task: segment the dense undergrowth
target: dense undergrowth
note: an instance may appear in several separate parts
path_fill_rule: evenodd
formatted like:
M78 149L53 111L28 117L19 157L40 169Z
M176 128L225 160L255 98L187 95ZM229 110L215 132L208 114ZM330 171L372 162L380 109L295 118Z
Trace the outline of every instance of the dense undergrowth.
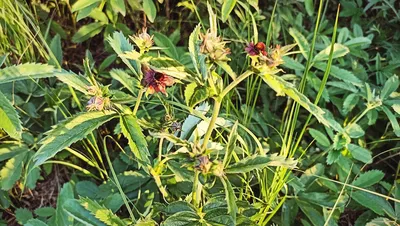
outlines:
M23 1L2 0L0 6L0 210L2 225L254 225L396 225L400 223L399 146L400 127L398 121L400 110L400 99L398 74L400 66L400 3L393 0L298 1L292 0L275 1L235 0L215 1L129 0Z

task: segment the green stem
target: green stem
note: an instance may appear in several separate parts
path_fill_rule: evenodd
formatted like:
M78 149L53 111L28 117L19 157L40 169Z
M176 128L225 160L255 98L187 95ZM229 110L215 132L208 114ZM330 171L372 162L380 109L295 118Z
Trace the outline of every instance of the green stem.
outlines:
M201 189L199 189L199 178L200 172L196 170L195 172L193 185L192 192L192 202L195 207L198 207L199 205L199 201L197 197L198 196L201 194Z
M247 71L242 74L235 80L226 87L221 93L218 98L219 101L221 102L224 97L234 88L242 81L254 73L255 72L249 71Z
M208 127L205 135L204 138L201 150L203 151L206 149L207 145L212 133L214 126L220 110L221 104L221 102L217 99L215 99L215 101L213 109L213 113Z
M142 97L145 91L145 89L141 89L138 94L138 95L135 105L134 109L132 114L136 116L136 114L138 110Z

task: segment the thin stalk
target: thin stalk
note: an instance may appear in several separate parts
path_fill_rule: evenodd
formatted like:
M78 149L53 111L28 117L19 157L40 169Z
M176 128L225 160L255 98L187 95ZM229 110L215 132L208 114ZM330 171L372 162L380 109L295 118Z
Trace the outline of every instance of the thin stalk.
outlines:
M140 105L141 100L145 91L145 89L140 89L139 94L138 92L138 97L137 97L133 112L132 114L136 116L138 109Z
M58 164L65 165L69 167L73 168L80 171L85 174L90 176L98 180L100 180L100 178L93 174L89 171L81 167L71 163L62 161L52 160L48 160L50 161L47 161L43 164Z
M213 110L213 113L210 122L203 140L203 143L201 149L203 151L206 149L208 142L210 138L216 121L219 114L220 109L221 105L221 101L220 101L217 99L215 99Z
M118 189L123 200L128 211L132 221L135 223L136 221L135 217L129 204L127 200L124 192L118 180L118 178L114 170L111 160L109 156L107 147L106 142L107 137L108 137L115 141L111 136L107 135L103 140L103 144L105 155L106 153L106 158L113 176L114 180L115 183Z
M200 172L196 170L195 172L193 185L192 192L192 204L196 207L200 206L199 205L200 200L198 200L198 196L202 195L201 194L201 189L199 189L199 178Z

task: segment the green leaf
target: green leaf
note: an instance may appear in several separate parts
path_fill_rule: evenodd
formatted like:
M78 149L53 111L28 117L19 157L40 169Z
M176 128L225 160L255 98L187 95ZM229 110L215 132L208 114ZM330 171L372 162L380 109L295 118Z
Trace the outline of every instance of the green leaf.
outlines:
M71 11L74 12L75 12L91 5L101 1L102 0L79 0L75 2L72 6Z
M25 208L18 208L15 212L15 217L19 224L23 224L27 223L27 221L33 218L32 212Z
M119 82L127 89L133 94L137 94L136 93L134 90L134 88L138 85L132 77L124 71L119 69L112 69L110 72L110 76L114 79Z
M128 67L135 75L138 75L141 70L140 63L137 61L128 59L123 55L127 52L133 51L134 49L130 42L126 39L122 32L114 32L112 36L107 37L107 40L115 52Z
M153 69L159 72L164 73L180 80L184 80L191 81L190 77L192 77L186 70L185 66L180 63L177 61L171 58L165 57L154 57L149 60L150 66Z
M77 22L83 19L88 17L90 15L96 13L96 10L98 13L99 9L95 7L98 7L100 3L101 2L95 2L95 3L88 6L80 10L79 11L76 17L76 20Z
M101 125L109 121L115 117L115 112L111 111L97 111L95 112L85 112L77 114L67 119L60 123L53 129L47 132L47 136L40 141L41 146L42 145L33 157L34 165L33 167L36 167L42 164L47 160L53 157L60 151L74 143L84 138L95 129Z
M353 157L353 158L365 163L371 163L372 161L372 157L370 151L357 145L352 144L348 144L347 147L349 151Z
M344 45L345 45L349 47L353 47L365 45L371 44L371 40L369 38L365 37L355 37L357 38L352 38L352 39L344 43Z
M47 224L42 221L38 219L31 219L27 221L24 225L25 226L48 226Z
M222 22L224 22L225 23L236 4L236 0L224 0L223 5L222 3L221 16Z
M93 37L101 32L104 26L104 24L99 22L94 22L83 26L76 32L72 38L72 42L76 43L80 43L92 37Z
M234 222L236 222L236 215L238 211L238 208L236 204L236 197L231 184L226 178L220 177L220 178L225 190L225 199L228 206L228 212L233 219Z
M351 72L347 70L339 68L339 67L333 65L331 66L330 75L331 75L336 78L343 80L345 82L351 83L352 84L356 86L362 87L363 85L362 81L358 78ZM326 63L318 62L319 63L315 63L313 66L322 71L325 71L327 65Z
M38 208L34 210L34 213L39 216L42 217L49 217L55 214L55 209L52 207L40 207L42 208Z
M334 46L332 59L334 59L342 57L349 53L349 49L345 46L341 44L335 43ZM314 58L314 60L315 62L320 61L326 61L329 59L329 55L331 50L331 46L328 46L323 50L318 53Z
M168 215L172 215L179 212L183 212L183 211L196 213L195 207L193 207L190 203L183 201L174 201L176 202L169 203L162 211Z
M28 79L34 79L51 77L55 76L54 72L56 72L60 70L56 70L53 66L45 64L27 63L26 64L22 64L14 66L10 66L2 69L0 69L0 84L5 83Z
M382 109L387 116L397 137L400 137L400 127L397 120L396 116L385 106L381 106Z
M102 12L99 8L95 8L92 10L91 11L89 15L90 17L96 20L98 20L98 22L103 22L101 23L108 24L109 22L108 18L106 14L107 13Z
M150 165L150 161L149 158L150 154L147 147L147 143L143 133L142 134L142 130L137 122L137 118L132 115L124 115L126 116L121 116L120 119L121 130L123 134L128 140L129 146L136 158L138 158L139 162L144 168L145 169L147 169L147 165Z
M318 163L313 166L309 168L301 175L300 180L305 186L306 187L307 187L314 182L317 178L316 176L321 176L323 175L325 170L325 166L320 163Z
M282 58L284 62L283 66L290 69L297 70L303 70L305 69L304 65L300 63L292 58L287 56L283 56Z
M365 133L363 129L359 125L355 123L352 123L347 126L346 127L345 129L348 135L352 138L359 138L365 135Z
M302 211L308 218L311 221L314 226L319 226L324 225L325 221L325 220L322 214L318 211L311 205L309 203L297 200L296 201L298 205Z
M285 159L285 157L283 156L271 155L272 156L252 155L254 156L247 157L241 160L240 161L230 165L225 169L225 173L230 174L242 173L246 173L256 169L262 169L268 166L285 166L291 168L295 167L295 166L297 162L290 159Z
M24 162L23 162L26 156L27 152L25 151L8 160L4 166L0 171L0 184L2 189L5 190L10 190L14 185L20 177L22 172L22 169Z
M225 148L225 155L223 160L223 164L225 168L226 167L229 165L232 155L233 152L236 146L236 143L238 136L237 130L238 126L238 122L237 120L233 126L232 126L226 147Z
M394 210L393 209L389 202L383 198L367 192L361 191L357 191L352 193L352 198L357 202L363 206L373 211L377 214L382 216L386 213L390 216L395 216Z
M167 56L176 60L179 61L180 57L175 46L170 39L166 36L160 33L156 32L154 32L154 41L157 46L162 48L161 51L163 51Z
M107 224L105 224L94 216L91 212L87 210L81 205L79 201L74 199L70 199L65 202L62 208L63 208L66 213L78 222L79 222L84 225L89 225L104 226ZM73 225L71 224L65 224L66 225ZM64 225L64 224L60 224L60 225Z
M347 195L343 195L339 197L337 195L327 194L329 193L311 192L302 192L297 195L299 199L308 202L306 203L311 203L319 206L332 208L335 204L336 203L337 207L344 207L347 203L349 197Z
M0 129L4 129L5 132L12 138L17 139L21 139L22 137L22 124L20 120L17 112L14 108L12 104L4 95L0 90Z
M310 17L313 16L314 12L314 0L305 0L304 2L305 8L307 13Z
M105 208L95 201L88 198L80 198L79 202L85 209L90 211L96 218L107 225L114 226L122 226L126 225L123 221L110 210Z
M103 71L113 63L114 63L117 57L117 55L115 54L111 54L111 55L107 57L107 58L103 60L101 64L99 66L99 71L101 72Z
M70 182L66 183L65 183L61 189L57 199L56 214L56 219L57 225L72 225L72 221L73 220L68 217L68 213L65 211L63 207L65 203L69 200L74 198L74 192L72 184Z
M385 174L382 171L378 170L371 170L361 174L357 179L353 181L352 185L363 188L366 188L378 183L383 179Z
M227 62L223 61L218 61L214 62L217 63L219 67L220 66L232 79L233 80L235 80L237 77L237 75L230 66Z
M167 163L169 169L173 172L175 180L178 182L186 181L191 182L193 182L194 176L193 171L191 171L183 167L182 166L181 164L175 161L171 160Z
M167 218L161 225L162 226L173 226L188 225L186 226L193 225L198 225L196 224L200 219L200 218L196 213L187 211L181 211Z
M350 112L359 102L359 95L356 93L350 93L345 99L343 103L343 112L346 114Z
M77 182L75 187L78 195L82 197L86 197L94 199L96 196L99 190L98 186L94 183L90 181L81 181Z
M193 82L193 83L188 84L186 87L184 95L185 95L185 100L188 106L193 108L195 106L200 103L204 101L209 97L209 93L207 87L203 86L200 86Z
M124 0L111 0L110 3L113 10L117 13L119 12L120 13L124 16L126 15L126 9Z
M323 133L317 130L313 129L309 129L310 135L321 145L325 147L329 147L330 146L330 142L326 135Z
M64 83L85 94L88 94L88 87L91 86L91 85L87 79L84 76L75 74L74 72L62 70L61 72L58 72L55 74L57 78L58 79Z
M310 50L310 48L309 44L307 40L300 32L293 28L289 28L289 33L294 39L298 45L300 50L302 54L305 58L306 59L308 58L308 54Z
M143 0L143 9L146 15L149 20L149 21L153 23L156 17L157 12L156 9L155 5L153 1L154 0Z
M198 39L200 32L200 28L201 28L200 24L198 24L190 35L189 38L188 47L192 62L196 71L199 76L205 80L207 75L206 68L201 67L205 64L200 62L203 60L204 62L205 58L201 58L200 55L200 42Z
M367 223L365 226L397 226L398 224L392 220L387 218L379 217L377 218L376 218Z
M384 86L382 90L381 89L381 94L380 96L382 100L384 100L392 93L398 89L400 83L398 77L399 76L394 75L391 77L386 81Z
M59 34L58 34L56 35L55 35L50 44L50 49L52 54L53 54L49 60L49 64L52 65L53 65L58 68L61 67L63 58L63 55L61 43L61 38Z
M0 162L14 157L14 156L18 155L23 152L27 152L29 150L27 146L23 145L9 144L1 144L0 147Z
M292 83L287 82L278 76L266 73L264 74L260 74L263 79L271 88L277 92L277 96L283 96L286 94L308 111L320 122L326 126L331 128L337 131L341 131L342 129L340 125L332 119L327 120L325 116L325 112L320 108L314 104L302 93L297 90Z

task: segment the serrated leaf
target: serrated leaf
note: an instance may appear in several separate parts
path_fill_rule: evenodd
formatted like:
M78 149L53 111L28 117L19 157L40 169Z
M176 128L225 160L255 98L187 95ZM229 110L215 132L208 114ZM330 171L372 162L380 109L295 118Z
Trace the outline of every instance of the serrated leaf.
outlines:
M223 171L228 174L245 173L258 169L262 169L268 166L283 166L291 168L295 167L297 162L290 159L285 159L285 157L283 156L271 155L272 156L252 155L254 156L247 157L241 160L240 161L230 165Z
M23 152L8 160L0 171L0 181L1 189L6 190L10 190L21 176L23 164L23 162L25 158L27 153L28 153L26 148L26 151Z
M162 33L154 32L154 41L157 46L162 48L161 51L165 53L167 56L179 61L180 58L176 48L175 46L169 38L163 34Z
M347 203L348 199L348 195L343 195L339 197L337 195L333 195L328 193L316 192L302 192L297 195L299 199L308 202L306 203L310 203L324 207L328 207L331 208L336 204L337 207L344 207Z
M133 47L129 42L123 34L122 32L114 32L112 36L107 37L107 40L114 51L128 67L135 75L138 75L141 69L140 67L140 63L138 61L134 60L130 60L125 57L124 56L126 52L130 52L135 49Z
M186 86L186 87L184 95L185 95L185 100L187 104L189 107L193 107L198 104L206 100L209 96L208 90L207 87L203 86L199 86L195 83L191 83Z
M362 81L358 78L351 72L347 70L339 68L339 67L333 65L331 66L330 75L331 75L336 78L343 80L345 82L347 82L359 87L362 87L363 85ZM315 63L313 66L322 71L325 71L327 65L326 63L318 62L319 63Z
M14 157L14 156L18 155L23 152L27 152L29 150L27 146L23 145L9 144L1 144L0 147L0 162Z
M202 65L201 60L205 61L205 58L201 59L200 56L200 46L198 38L199 37L201 25L199 24L198 24L190 35L189 38L188 47L192 62L197 73L197 75L204 80L206 80L207 73L205 68L202 68Z
M54 72L56 72L60 70L56 70L53 66L45 64L27 63L26 64L22 64L14 66L10 66L2 69L0 69L0 84L5 83L17 81L21 80L32 79L44 78L51 77L55 76Z
M149 21L153 23L156 17L157 12L156 9L155 5L153 1L154 0L143 0L143 9L146 15L149 20Z
M343 110L346 114L350 112L359 102L359 95L356 93L350 93L345 99L343 103Z
M100 33L104 27L104 24L99 22L94 22L83 26L76 32L72 38L72 42L76 43L80 43Z
M82 9L87 7L91 5L101 1L102 0L79 0L75 2L72 6L71 11L74 12L75 12Z
M306 38L297 30L293 28L289 28L289 33L294 39L298 45L300 50L302 54L305 58L306 59L308 59L308 54L310 50L310 47L308 42Z
M309 129L310 135L320 144L325 147L326 147L330 146L330 142L326 135L323 133L317 130L313 129Z
M361 174L357 179L353 181L352 185L363 188L366 188L378 183L382 180L385 175L382 171L378 170L371 170Z
M172 215L179 212L183 212L183 211L196 213L195 207L190 204L190 203L183 201L174 201L176 202L169 203L162 211L168 215Z
M163 222L162 222L161 226L170 226L189 225L196 225L196 224L200 219L200 218L196 213L187 211L181 211L183 212L179 212L169 217Z
M227 62L223 61L216 61L215 63L223 69L232 79L233 80L235 80L237 77L237 75L230 66Z
M95 112L85 112L77 114L56 125L53 129L47 132L47 136L40 141L41 146L42 145L33 157L34 165L33 167L36 167L42 164L47 160L53 157L60 151L74 143L80 140L85 138L88 134L101 125L114 118L116 113L112 111L97 111Z
M18 222L19 223L23 225L24 224L29 220L33 218L32 212L25 208L20 208L15 211L15 217Z
M136 81L124 71L119 69L112 69L110 72L110 76L114 79L119 82L127 89L133 94L135 94L134 88L137 87L138 84L134 82Z
M82 197L93 198L95 198L99 190L98 186L94 183L90 181L81 181L77 182L75 187L76 189L77 194Z
M55 74L57 78L58 79L64 83L85 94L88 94L88 87L91 86L91 85L87 79L84 76L75 74L74 72L62 70L61 72L58 72Z
M189 182L193 182L194 176L194 175L193 171L191 171L181 166L183 165L173 160L169 160L167 164L169 169L173 172L175 179L178 182L188 181Z
M388 214L390 216L395 216L394 210L393 209L389 202L383 198L367 192L361 191L357 191L352 193L352 198L357 202L363 206L373 211L377 214L383 216L384 214Z
M123 221L110 210L105 208L95 201L88 198L82 198L78 201L83 207L94 215L99 220L107 225L112 226L122 226L126 225Z
M225 23L236 4L236 0L225 0L222 5L221 14L221 21Z
M42 221L38 219L31 219L27 221L24 225L25 226L48 226L47 224Z
M355 123L352 123L347 126L346 127L345 129L348 135L352 138L359 138L363 136L364 136L365 133L363 129L359 125Z
M39 216L42 217L49 217L55 214L55 209L52 207L40 207L42 208L38 208L34 210L34 213Z
M184 80L191 81L189 78L192 76L187 72L185 66L175 60L171 58L165 57L154 57L149 60L150 66L150 67L158 72L164 73L180 80Z
M228 212L232 218L235 223L236 221L236 215L238 211L238 208L236 204L236 197L231 184L226 178L220 177L220 179L224 187L225 191L225 199L227 203L228 207Z
M334 46L332 58L334 59L342 57L349 53L349 49L345 46L341 44L335 43ZM320 61L327 61L329 58L330 53L331 49L331 46L328 46L323 50L318 53L314 58L314 60L315 62Z
M283 66L290 69L297 70L303 70L305 69L304 65L295 60L290 57L286 56L283 56L282 58L284 62Z
M325 170L325 166L320 163L318 163L313 166L309 168L301 175L300 180L305 186L306 188L318 178L314 176L321 176L323 175Z
M357 145L352 144L348 144L347 147L349 151L353 157L353 158L365 163L371 163L372 161L372 157L370 151Z
M299 104L313 115L320 122L326 126L331 128L337 131L342 131L341 125L335 122L333 118L328 121L325 116L325 112L320 108L314 104L303 94L296 89L293 84L288 82L284 80L280 77L275 75L267 74L261 74L261 76L266 83L276 92L277 92L277 96L287 95Z
M105 224L94 216L91 212L87 210L81 205L79 201L74 199L70 199L65 202L62 208L63 208L66 213L71 217L77 221L85 225L98 226L104 226L107 224ZM73 225L71 224L64 224L67 225Z
M0 90L0 129L4 129L5 132L12 138L17 139L21 139L22 133L22 124L19 117L17 112L10 101L6 98L2 92Z
M124 115L126 116L121 116L120 119L121 130L123 134L128 140L130 149L138 160L139 160L139 164L140 164L145 168L143 169L147 169L147 165L150 165L150 161L149 158L150 154L147 147L147 143L143 133L142 134L142 130L137 122L137 119L132 115Z

